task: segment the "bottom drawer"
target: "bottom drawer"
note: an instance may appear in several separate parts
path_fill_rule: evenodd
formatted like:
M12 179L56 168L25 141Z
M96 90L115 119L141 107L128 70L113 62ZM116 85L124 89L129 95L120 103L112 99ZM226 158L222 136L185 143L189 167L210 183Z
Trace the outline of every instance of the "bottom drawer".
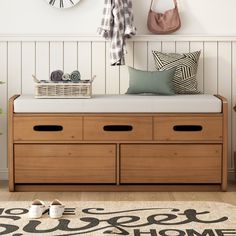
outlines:
M89 145L85 144L77 145L43 145L39 144L35 145L23 145L19 144L14 146L15 176L15 182L18 183L89 183L101 183L103 184L116 183L116 173L115 169L116 157L116 146L111 144L105 145Z
M182 145L178 144L166 145L148 145L121 145L121 183L128 184L136 183L134 184L163 183L184 183L188 184L193 183L221 183L221 159L222 149L221 145L196 145L186 144Z

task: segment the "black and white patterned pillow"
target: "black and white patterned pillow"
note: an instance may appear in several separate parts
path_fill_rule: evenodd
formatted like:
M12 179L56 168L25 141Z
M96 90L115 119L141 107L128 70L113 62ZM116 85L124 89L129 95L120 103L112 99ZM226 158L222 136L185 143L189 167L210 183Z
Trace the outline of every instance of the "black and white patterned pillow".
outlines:
M201 92L198 89L197 81L196 76L197 74L198 62L200 55L201 52L199 51L188 53L181 54L173 53L163 53L156 51L152 51L154 57L156 69L159 71L163 71L176 67L176 72L173 81L173 86L176 94L197 94Z

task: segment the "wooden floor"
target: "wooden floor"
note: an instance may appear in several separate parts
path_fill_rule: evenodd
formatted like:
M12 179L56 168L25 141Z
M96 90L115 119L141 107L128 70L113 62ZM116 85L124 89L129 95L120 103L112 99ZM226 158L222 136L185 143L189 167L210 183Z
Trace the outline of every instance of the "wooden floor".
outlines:
M211 201L224 202L236 205L236 182L230 182L228 192L195 192L191 193L179 192L131 192L127 193L123 192L119 193L113 192L57 192L26 193L22 192L12 193L8 192L7 181L0 181L0 201L31 201L37 198L41 199L45 201L51 201L56 198L60 199L62 201Z

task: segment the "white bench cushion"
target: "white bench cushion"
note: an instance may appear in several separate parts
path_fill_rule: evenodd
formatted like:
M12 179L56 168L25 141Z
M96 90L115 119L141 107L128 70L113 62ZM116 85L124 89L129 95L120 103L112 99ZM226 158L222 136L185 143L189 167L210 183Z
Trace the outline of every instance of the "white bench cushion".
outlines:
M17 113L151 113L155 112L164 113L220 113L222 109L221 100L212 95L199 94L201 95L185 95L163 96L153 96L131 95L94 95L92 99L36 99L31 95L22 95L14 101L14 112Z

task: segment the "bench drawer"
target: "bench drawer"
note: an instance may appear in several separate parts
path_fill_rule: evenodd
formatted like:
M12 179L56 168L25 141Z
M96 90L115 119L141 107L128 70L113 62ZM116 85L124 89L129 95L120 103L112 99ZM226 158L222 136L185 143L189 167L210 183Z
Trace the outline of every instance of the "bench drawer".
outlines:
M222 117L220 116L209 117L209 116L194 117L190 116L175 116L171 117L154 117L154 139L160 141L201 141L199 140L206 141L222 141Z
M156 184L160 183L173 184L177 183L182 184L221 183L221 160L222 146L220 145L207 144L197 145L190 144L182 145L177 144L167 145L153 145L155 144L137 145L125 144L121 146L121 183L126 184Z
M14 117L14 141L35 141L39 140L41 141L58 140L82 140L82 117L69 117L55 116L51 117L37 116L26 117L28 116Z
M127 117L121 116L123 117L84 117L84 139L87 140L126 140L130 141L143 140L152 140L152 117Z
M87 183L104 184L108 183L110 184L116 182L116 172L115 168L116 158L116 146L112 144L104 145L83 144L77 145L45 145L41 144L35 145L23 145L19 144L14 146L15 176L15 183L75 183L82 184Z

